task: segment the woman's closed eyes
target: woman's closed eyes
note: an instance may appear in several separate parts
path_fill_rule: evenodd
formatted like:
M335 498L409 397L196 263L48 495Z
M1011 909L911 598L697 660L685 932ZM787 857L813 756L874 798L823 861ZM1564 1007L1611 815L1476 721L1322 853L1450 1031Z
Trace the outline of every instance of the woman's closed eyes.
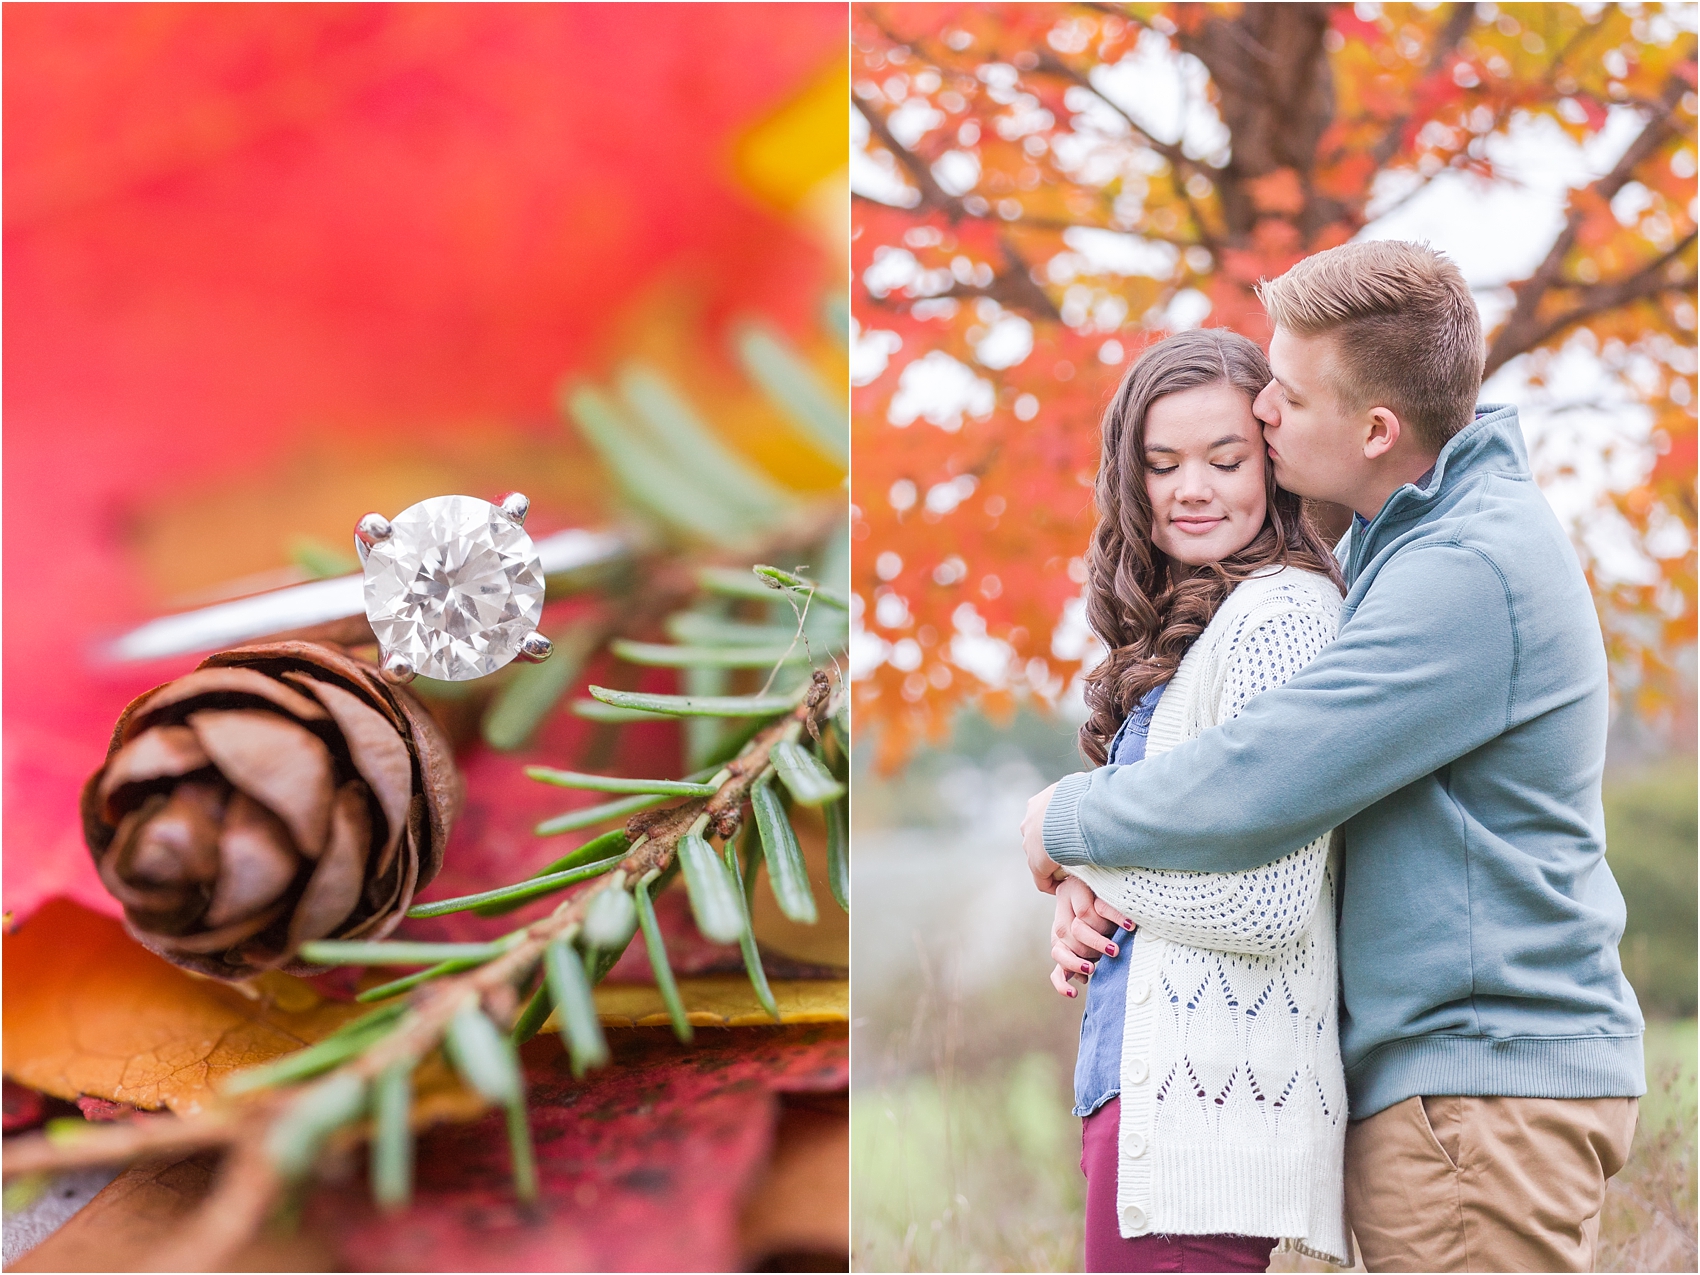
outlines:
M1232 463L1222 462L1212 462L1214 468L1227 473L1236 473L1244 463L1243 458ZM1180 467L1173 465L1163 466L1148 464L1147 468L1148 472L1159 476L1174 473Z

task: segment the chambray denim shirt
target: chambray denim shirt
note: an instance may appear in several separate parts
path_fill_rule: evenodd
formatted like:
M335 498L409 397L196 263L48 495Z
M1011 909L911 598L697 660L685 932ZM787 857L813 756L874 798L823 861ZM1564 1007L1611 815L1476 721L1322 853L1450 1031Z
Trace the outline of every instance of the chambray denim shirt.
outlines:
M1131 936L1117 931L1118 957L1101 956L1088 983L1075 1074L1075 1116L1085 1117L1119 1094L1122 1042L1126 1005L1126 984ZM1108 749L1108 763L1126 766L1144 760L1151 720L1165 687L1161 684L1147 692L1127 716Z

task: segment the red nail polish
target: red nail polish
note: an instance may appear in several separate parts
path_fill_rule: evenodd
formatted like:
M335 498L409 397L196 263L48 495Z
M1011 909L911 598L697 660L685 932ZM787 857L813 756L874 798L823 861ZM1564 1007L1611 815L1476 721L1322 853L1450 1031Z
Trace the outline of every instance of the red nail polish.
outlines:
M1106 954L1112 958L1118 957L1119 950L1115 944L1109 944L1106 949Z

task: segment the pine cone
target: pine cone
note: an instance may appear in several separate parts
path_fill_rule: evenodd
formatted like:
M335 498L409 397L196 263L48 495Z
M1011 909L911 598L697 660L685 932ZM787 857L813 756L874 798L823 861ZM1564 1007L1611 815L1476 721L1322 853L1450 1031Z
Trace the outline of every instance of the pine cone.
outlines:
M323 937L377 939L389 933L440 868L445 841L461 805L463 786L446 737L413 694L383 682L376 669L327 646L295 641L245 647L211 656L196 671L138 697L120 715L105 762L84 787L81 805L85 836L105 886L123 904L129 930L142 944L181 966L224 979L287 966L302 942Z

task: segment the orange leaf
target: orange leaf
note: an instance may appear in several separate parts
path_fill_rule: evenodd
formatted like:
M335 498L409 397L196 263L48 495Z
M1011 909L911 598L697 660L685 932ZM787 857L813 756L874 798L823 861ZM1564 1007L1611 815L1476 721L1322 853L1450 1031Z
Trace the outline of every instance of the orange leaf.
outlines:
M1323 170L1318 176L1316 185L1320 193L1342 201L1363 202L1377 173L1373 157L1368 151L1356 150L1344 156L1336 163Z
M1330 6L1327 68L1303 82L1329 109L1286 111L1325 128L1289 137L1278 166L1251 180L1217 172L1211 186L1177 187L1171 157L1130 136L1118 152L1142 177L1106 164L1100 177L1054 161L1072 112L1054 107L1055 76L1043 68L1058 9L1044 6L894 5L855 5L854 80L892 108L926 99L951 123L919 147L929 161L953 143L979 158L981 187L954 221L932 206L906 209L859 201L853 307L860 324L900 335L881 374L854 391L856 590L869 609L863 623L891 657L856 680L855 720L886 770L987 693L1051 703L1080 665L1054 656L1051 639L1080 582L1064 568L1087 544L1096 420L1141 344L1183 319L1268 340L1268 323L1252 288L1307 255L1344 243L1363 227L1381 174L1423 179L1437 162L1469 173L1484 189L1509 182L1474 141L1485 130L1500 138L1530 112L1559 120L1580 141L1605 123L1604 103L1656 98L1672 75L1693 76L1692 40L1652 41L1622 5L1584 14L1574 6L1541 7L1540 43L1504 29L1513 19L1465 10L1469 36L1440 58L1454 7ZM1692 187L1670 165L1693 130L1676 130L1635 174L1652 195L1636 226L1623 227L1594 190L1570 193L1582 230L1565 275L1578 283L1624 277L1646 262L1656 227L1688 227ZM1676 666L1656 617L1693 595L1664 568L1659 591L1593 582L1619 686ZM1244 40L1247 22L1300 22L1292 6L1166 5L1126 7L1069 20L1165 33L1172 58L1187 40ZM972 419L898 429L892 408L910 369L941 354L960 363L988 407ZM1636 347L1657 333L1690 334L1693 320L1684 300L1618 306L1586 322L1598 342ZM1068 220L1093 229L1121 228L1168 247L1168 260L1150 255L1147 275L1119 275L1063 239ZM1640 537L1664 508L1692 524L1692 448L1661 460L1639 515L1625 512ZM1055 117L1015 143L999 101L983 91L993 62ZM1007 308L1030 323L1032 353L1011 367L979 362L980 341ZM1273 107L1264 85L1214 80L1208 90L1230 130ZM915 290L869 288L867 269L894 250L913 258ZM954 634L971 631L1010 648L957 666ZM1122 56L1087 39L1063 60L1078 75ZM1232 152L1246 163L1268 151L1267 138L1235 137ZM1059 309L1016 295L1024 269ZM982 297L967 271L985 266L1003 281ZM1568 288L1553 289L1539 317L1574 303ZM1621 49L1629 71L1611 75L1604 50ZM974 482L968 497L943 485L966 477ZM1468 238L1467 215L1447 232ZM1684 433L1659 416L1661 434Z
M677 981L689 1020L695 1025L712 1027L771 1026L773 1021L757 1000L746 975L702 975ZM782 1023L843 1023L849 1020L848 980L814 979L772 979L770 984ZM666 1026L670 1020L659 990L651 984L603 984L596 989L595 1000L600 1020L610 1027ZM543 1030L559 1031L558 1016L552 1014Z
M1289 222L1272 218L1263 218L1253 226L1252 239L1264 262L1264 268L1268 277L1276 277L1304 255L1297 228Z
M1621 229L1608 201L1591 186L1572 191L1572 207L1582 210L1583 216L1577 235L1578 244L1585 249L1597 249L1611 240Z
M1291 168L1280 168L1264 176L1247 180L1245 184L1255 207L1261 212L1276 214L1296 214L1304 208L1304 196L1297 171Z
M151 954L130 939L118 922L61 899L47 903L4 940L3 1024L5 1074L19 1083L64 1099L90 1095L143 1108L193 1113L214 1100L218 1084L235 1071L261 1064L318 1040L368 1007L324 1000L309 984L283 974L267 974L247 985L228 985L188 973Z

